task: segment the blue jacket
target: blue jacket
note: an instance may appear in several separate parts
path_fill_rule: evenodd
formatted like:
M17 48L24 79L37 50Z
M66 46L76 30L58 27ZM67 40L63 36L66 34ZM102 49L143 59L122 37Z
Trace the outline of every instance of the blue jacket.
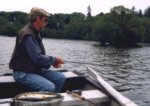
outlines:
M56 58L51 56L43 55L41 49L38 45L38 42L30 35L29 35L24 39L23 44L23 46L22 50L23 48L25 53L26 52L33 62L35 64L40 65L44 67L50 67L50 65L52 65L55 61L56 63Z

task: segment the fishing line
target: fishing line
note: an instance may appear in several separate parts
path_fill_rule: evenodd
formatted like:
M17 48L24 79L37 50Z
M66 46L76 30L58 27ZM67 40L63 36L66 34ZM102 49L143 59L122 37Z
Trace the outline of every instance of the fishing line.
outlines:
M83 62L71 61L64 61L64 63L67 62L65 63L69 63L82 64L86 64L98 66L104 66L104 64L99 64L87 62Z

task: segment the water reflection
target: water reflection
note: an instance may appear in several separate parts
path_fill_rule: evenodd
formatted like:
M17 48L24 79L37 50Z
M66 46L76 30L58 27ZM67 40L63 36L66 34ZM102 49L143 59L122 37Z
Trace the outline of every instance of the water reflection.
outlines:
M98 44L98 42L81 41L69 40L68 40L44 39L44 44L48 55L57 56L61 56L64 60L69 61L75 61L91 63L96 64L101 64L102 66L91 65L91 67L98 71L101 76L113 86L123 94L133 100L138 104L141 106L150 106L150 91L149 93L150 85L150 53L150 46L143 46L140 48L121 48L109 47L94 46ZM0 37L0 67L1 71L0 74L10 72L12 71L8 69L8 63L10 59L11 54L13 50L15 41L15 38L7 37ZM62 69L67 69L71 71L77 70L83 73L87 73L85 66L86 65L80 64L67 63L63 65Z

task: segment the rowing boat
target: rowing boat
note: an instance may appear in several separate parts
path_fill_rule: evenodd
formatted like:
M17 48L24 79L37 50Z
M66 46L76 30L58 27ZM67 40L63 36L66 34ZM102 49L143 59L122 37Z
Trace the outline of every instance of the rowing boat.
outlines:
M134 102L129 99L121 94L105 81L102 78L98 73L91 68L92 67L87 66L87 67L89 74L82 74L78 72L71 72L66 70L62 70L59 72L62 72L66 77L66 81L63 88L61 93L59 93L63 98L63 99L59 105L62 106L138 106ZM33 90L24 86L19 84L13 79L12 74L6 74L2 76L0 76L0 106L10 106L12 105L11 100L17 95L23 93L30 92L34 92ZM68 90L73 92L74 93L69 94L65 92ZM75 92L75 95L70 95L73 94L74 94Z

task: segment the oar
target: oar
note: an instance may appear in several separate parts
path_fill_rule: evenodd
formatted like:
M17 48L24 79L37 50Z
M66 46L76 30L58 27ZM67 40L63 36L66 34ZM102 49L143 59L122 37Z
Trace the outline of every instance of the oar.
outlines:
M92 67L87 66L87 68L89 72L89 73L93 78L97 80L102 88L115 100L122 106L139 106L133 102L121 94L111 86L105 81L103 79L98 73L91 68Z
M99 64L87 62L83 62L75 61L64 61L64 63L69 63L82 64L92 65L99 66L104 66L104 64Z
M94 103L95 102L90 101L84 97L82 97L82 96L75 93L71 92L68 90L65 92L68 94L72 94L72 96L74 96L82 100L84 100L96 106L100 106Z

